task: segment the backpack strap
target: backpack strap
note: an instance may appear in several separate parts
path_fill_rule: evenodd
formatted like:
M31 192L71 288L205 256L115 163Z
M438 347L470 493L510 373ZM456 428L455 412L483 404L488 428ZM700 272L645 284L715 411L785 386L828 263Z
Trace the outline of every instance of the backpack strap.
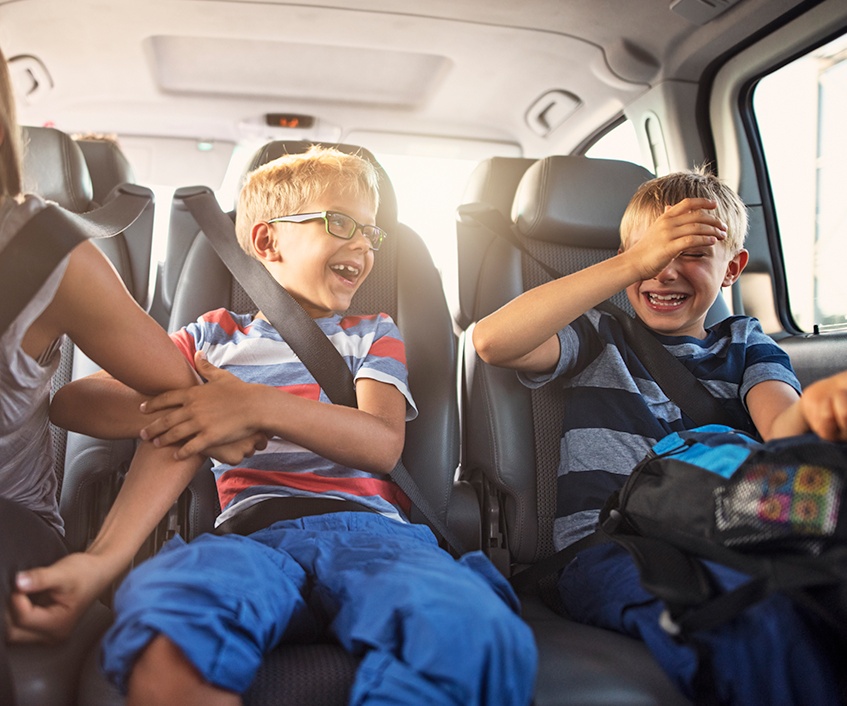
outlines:
M284 288L280 286L260 263L247 255L238 245L232 220L224 213L210 189L201 186L179 188L173 198L182 200L226 266L271 323L281 334L333 403L353 407L357 405L352 374L341 355L315 322ZM461 543L432 507L399 459L390 475L424 517L431 528L459 555L464 553Z
M49 203L25 223L4 248L0 260L0 334L1 336L36 294L53 271L78 244L87 239L111 237L128 229L154 201L152 191L140 186L125 184L115 188L115 197L104 206L85 214L75 214L54 203Z
M548 576L555 574L564 569L582 550L607 543L612 540L602 529L598 529L555 553L516 573L509 580L515 592L533 595L537 594L539 590L539 583Z

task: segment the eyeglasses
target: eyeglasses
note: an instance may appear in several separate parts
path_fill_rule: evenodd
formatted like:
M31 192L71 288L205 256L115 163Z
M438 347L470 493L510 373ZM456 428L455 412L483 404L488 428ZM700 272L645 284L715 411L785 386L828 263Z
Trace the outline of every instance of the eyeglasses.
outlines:
M323 211L319 212L291 215L269 219L268 223L284 222L303 223L316 220L324 220L327 234L347 241L353 238L357 230L361 230L364 237L368 240L373 251L378 251L387 234L384 230L374 225L362 225L348 215L334 211Z

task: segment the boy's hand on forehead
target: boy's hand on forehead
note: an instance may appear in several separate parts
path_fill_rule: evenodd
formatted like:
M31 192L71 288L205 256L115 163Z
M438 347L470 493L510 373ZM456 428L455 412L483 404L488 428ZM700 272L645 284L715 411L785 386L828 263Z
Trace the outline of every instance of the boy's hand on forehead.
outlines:
M642 280L651 279L663 270L669 263L686 250L712 246L727 238L726 226L714 213L717 204L713 200L702 198L688 198L672 206L666 207L664 212L647 228L641 233L631 233L624 252L634 259Z

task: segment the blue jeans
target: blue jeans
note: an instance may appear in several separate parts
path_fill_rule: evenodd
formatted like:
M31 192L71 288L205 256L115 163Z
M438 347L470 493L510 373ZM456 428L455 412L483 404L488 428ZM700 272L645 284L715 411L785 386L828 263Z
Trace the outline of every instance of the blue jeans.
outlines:
M532 633L517 615L519 604L510 587L481 553L470 553L457 562L439 548L427 527L403 524L372 513L337 513L279 522L248 537L204 535L188 544L173 539L158 555L133 571L116 594L116 622L104 639L103 666L111 680L124 689L135 658L159 632L175 643L211 684L240 693L248 689L265 654L282 642L308 642L326 633L334 636L347 651L362 658L351 693L351 704L527 704L531 701L538 658Z
M786 596L775 594L750 607L732 621L712 630L699 632L696 637L711 655L716 690L720 703L771 706L830 706L839 702L836 678L832 662L810 624ZM687 697L694 698L693 684L698 665L695 649L685 642L678 642L660 627L659 617L665 605L641 587L638 571L629 554L617 544L605 544L582 551L563 571L558 586L565 608L574 620L616 631L642 640L665 671ZM707 561L706 565L722 589L729 590L747 581L749 576Z

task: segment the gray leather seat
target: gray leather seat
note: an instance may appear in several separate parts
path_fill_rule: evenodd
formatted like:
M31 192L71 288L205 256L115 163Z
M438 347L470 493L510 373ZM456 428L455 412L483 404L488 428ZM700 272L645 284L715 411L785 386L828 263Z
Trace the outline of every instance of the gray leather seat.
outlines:
M464 442L463 472L483 477L492 511L499 513L497 524L484 516L484 526L500 526L501 534L489 541L506 549L505 571L516 571L553 553L552 530L556 499L556 476L563 409L560 392L555 384L531 391L520 384L514 372L487 366L478 359L467 334L464 360L467 389L463 410ZM515 232L528 251L564 275L615 254L619 243L618 226L625 207L638 185L653 175L630 163L574 157L548 157L531 165L520 180L511 214ZM538 598L523 596L524 616L534 630L539 647L540 661L535 704L672 704L685 702L641 643L623 636L570 622L545 606ZM504 238L491 239L482 266L470 273L475 280L474 322L526 291L550 279L540 266ZM459 278L465 277L464 262L459 262Z
M153 211L151 207L125 234L96 243L115 265L131 293L142 308L148 308L152 240L153 232ZM92 183L92 202L96 205L102 205L107 202L115 187L125 183L136 184L135 174L129 162L117 143L107 139L83 139L74 140L83 153Z
M504 218L509 219L517 187L527 168L536 161L530 158L510 157L492 157L478 164L469 177L462 199L462 204L484 204L499 212ZM475 319L477 289L480 271L490 249L500 239L495 234L474 221L460 218L457 222L457 251L461 276L459 280L459 307L454 316L459 327L464 331Z
M106 138L79 137L75 140L81 149L85 158L92 184L93 200L100 204L105 203L113 188L119 184L136 182L135 174L131 165L116 141Z

